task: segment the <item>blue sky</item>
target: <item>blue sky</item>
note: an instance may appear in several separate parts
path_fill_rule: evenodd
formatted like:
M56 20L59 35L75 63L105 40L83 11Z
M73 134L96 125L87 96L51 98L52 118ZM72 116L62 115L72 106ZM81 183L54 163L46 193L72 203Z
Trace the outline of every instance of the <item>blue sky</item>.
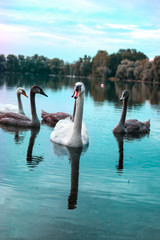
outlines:
M121 48L134 48L144 53L150 58L160 55L160 4L159 0L111 0L81 0L79 1L71 0L6 0L0 2L0 53L7 55L11 53L16 55L21 54L27 56L31 56L37 54L45 56L49 58L53 58L57 57L65 61L72 62L77 60L85 54L94 57L98 50L105 50L110 54L116 52Z

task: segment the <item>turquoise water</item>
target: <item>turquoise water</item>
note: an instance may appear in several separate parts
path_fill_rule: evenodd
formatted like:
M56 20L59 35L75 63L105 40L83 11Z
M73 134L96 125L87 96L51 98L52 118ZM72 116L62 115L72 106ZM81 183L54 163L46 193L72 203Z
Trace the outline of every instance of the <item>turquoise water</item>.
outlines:
M159 219L160 215L160 119L159 97L160 89L159 85L154 86L149 84L132 83L105 83L104 89L100 88L100 84L84 81L86 88L86 92L83 118L89 133L89 146L84 149L69 149L52 143L49 138L53 129L43 124L39 131L35 131L0 127L0 151L1 155L0 166L0 239L8 240L12 239L16 240L23 239L35 240L48 239L124 239L159 239L160 231ZM38 83L49 97L47 99L41 95L36 96L38 118L42 109L49 112L64 111L72 114L74 101L71 97L75 80L60 81L51 78L39 83L37 79L32 79L32 83L21 80L19 83L3 81L1 78L0 91L0 102L16 104L16 97L15 92L18 84L25 88L28 95L31 85ZM128 137L120 138L113 135L112 130L120 118L122 104L119 100L121 92L124 88L129 89L131 94L128 106L127 118L136 118L143 121L151 118L151 134L136 138ZM30 110L29 99L22 97L25 113L30 117Z

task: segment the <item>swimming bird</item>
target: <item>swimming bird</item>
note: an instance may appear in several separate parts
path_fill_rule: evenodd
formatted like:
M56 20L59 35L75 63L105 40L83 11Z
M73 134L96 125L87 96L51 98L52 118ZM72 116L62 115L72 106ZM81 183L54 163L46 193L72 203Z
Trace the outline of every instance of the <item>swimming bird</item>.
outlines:
M55 124L60 120L65 119L68 117L72 119L72 116L70 114L62 112L51 113L45 112L43 109L41 112L41 116L43 120L42 123L46 124L52 127L56 125Z
M125 120L127 111L127 104L129 96L129 91L125 90L124 90L120 99L122 102L123 100L123 108L120 120L118 124L118 125L113 128L113 133L118 133L122 134L129 133L148 133L150 130L150 118L148 121L144 122L139 121L135 119Z
M70 118L63 119L65 120L60 120L56 125L53 131L50 136L50 140L56 143L70 147L81 147L84 145L88 144L89 141L88 132L86 128L84 123L82 121L83 115L84 95L85 91L85 87L83 83L78 81L75 85L73 96L75 99L74 116L72 121Z
M18 106L17 106L10 104L5 104L0 106L0 113L12 112L19 113L25 115L23 108L22 102L21 99L21 95L23 95L28 98L28 97L24 89L20 87L18 88L17 89L17 96Z
M32 119L31 119L26 116L22 114L14 113L11 112L7 113L1 113L0 116L0 124L15 126L24 127L22 128L29 127L40 127L40 122L37 115L36 111L35 98L35 94L41 94L47 97L48 97L40 87L36 85L35 85L31 87L30 92L30 101L31 111Z

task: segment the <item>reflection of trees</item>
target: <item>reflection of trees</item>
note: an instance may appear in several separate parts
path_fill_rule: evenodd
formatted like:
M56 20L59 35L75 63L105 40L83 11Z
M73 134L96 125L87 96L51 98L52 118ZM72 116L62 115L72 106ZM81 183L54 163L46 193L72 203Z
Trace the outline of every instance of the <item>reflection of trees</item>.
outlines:
M155 86L153 90L150 94L150 103L153 104L157 104L155 105L160 104L160 91L158 85L157 87Z
M104 88L100 87L100 80L94 81L93 82L91 78L89 87L90 95L93 97L94 101L103 102L106 100L114 103L117 105L121 105L120 101L119 100L121 96L123 90L125 89L129 90L130 94L130 99L129 97L128 105L131 106L137 104L142 104L147 100L149 100L151 104L159 104L160 98L160 86L158 83L156 86L152 83L136 82L114 82L108 81L104 83Z
M143 104L147 99L153 104L159 104L160 94L160 85L153 83L136 82L118 81L119 82L113 81L103 81L104 85L104 89L100 86L102 82L100 79L91 78L87 79L88 78L83 78L79 79L70 77L56 77L44 75L22 74L11 74L0 74L0 86L6 85L7 87L20 86L29 87L33 85L33 84L37 84L45 88L49 88L55 90L55 91L61 89L65 87L69 87L73 89L74 84L78 81L82 81L85 85L86 89L86 96L89 92L94 101L103 102L106 100L112 102L116 103L116 105L120 105L119 99L123 90L126 89L130 91L130 97L128 103L129 106L132 106L134 104Z
M116 139L118 146L119 155L118 164L116 167L117 168L117 172L119 173L123 172L123 167L124 151L124 140L126 140L130 142L131 141L137 140L141 140L142 138L147 137L150 135L148 134L126 134L124 135L116 133L113 133L115 138L116 138Z
M4 84L8 87L12 87L19 86L29 87L33 85L34 84L40 85L42 87L47 87L52 89L57 90L61 89L65 87L69 87L73 88L75 82L79 81L79 79L70 77L51 76L38 74L29 74L11 73L8 73L4 74L0 74L0 86L3 86ZM87 84L87 82L84 78L83 83L84 81L86 86Z
M60 156L64 156L64 155L68 156L69 154L69 158L71 165L71 184L70 193L68 197L68 209L75 209L77 204L78 192L79 173L79 164L82 151L83 152L87 151L88 146L86 146L83 148L81 147L77 148L73 148L67 147L54 143L53 142L53 146L55 154L60 157Z
M147 100L149 100L151 104L159 104L160 89L160 85L157 84L155 87L155 85L151 83L147 83L125 82L121 83L119 82L115 82L115 95L117 95L119 99L123 90L125 89L129 90L130 94L130 97L128 102L129 106L133 105L134 104L142 104Z
M100 83L99 79L92 81L92 80L91 78L89 83L90 83L89 87L90 94L94 100L95 101L100 102L104 102L106 100L110 101L114 101L117 100L117 96L115 94L115 83L110 81L104 82L104 86L106 87L102 88L100 87L101 81Z

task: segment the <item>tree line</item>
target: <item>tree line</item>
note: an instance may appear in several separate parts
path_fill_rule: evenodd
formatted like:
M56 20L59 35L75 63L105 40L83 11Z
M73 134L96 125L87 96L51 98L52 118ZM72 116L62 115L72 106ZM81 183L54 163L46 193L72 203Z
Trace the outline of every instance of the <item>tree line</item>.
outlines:
M63 76L91 77L100 78L104 79L104 80L108 79L113 78L117 80L124 80L126 79L148 81L160 81L160 56L156 56L152 62L150 62L147 56L143 53L134 49L121 49L116 53L110 54L106 51L99 50L96 55L92 58L86 55L82 58L80 58L72 63L65 62L58 58L49 59L49 58L36 54L30 57L30 56L19 55L17 56L10 54L6 57L2 54L0 54L0 73L5 72L35 73L42 74L47 74Z

